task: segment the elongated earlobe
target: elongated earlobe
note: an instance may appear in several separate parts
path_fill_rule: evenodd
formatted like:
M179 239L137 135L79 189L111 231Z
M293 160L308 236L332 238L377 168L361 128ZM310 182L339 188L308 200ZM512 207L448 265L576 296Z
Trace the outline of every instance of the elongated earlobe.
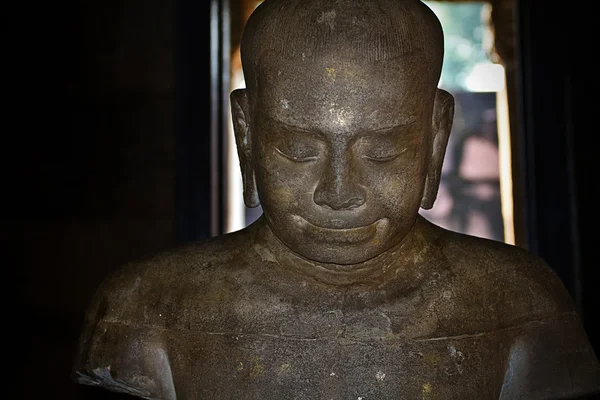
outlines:
M233 124L243 182L244 202L248 208L254 208L260 205L255 177L252 150L252 138L249 115L249 104L246 89L239 89L231 93L231 101Z
M431 209L435 202L439 187L442 168L454 116L454 98L445 90L437 89L432 118L432 141L431 154L425 186L423 198L421 204L421 208L426 209Z

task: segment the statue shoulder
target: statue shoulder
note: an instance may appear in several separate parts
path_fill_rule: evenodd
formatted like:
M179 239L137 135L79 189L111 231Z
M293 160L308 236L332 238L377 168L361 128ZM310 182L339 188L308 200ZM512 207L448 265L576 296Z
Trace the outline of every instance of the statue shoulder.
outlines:
M87 312L87 321L102 320L123 323L173 326L179 323L174 320L164 320L172 313L172 318L181 313L183 305L189 307L195 301L202 301L202 295L217 281L227 280L229 276L244 275L240 272L248 267L247 256L250 245L244 231L190 243L157 253L147 258L123 265L110 275L99 287Z
M524 249L498 242L468 236L446 231L440 235L437 241L439 250L448 267L450 279L446 289L446 296L440 304L437 312L440 329L436 336L450 337L489 338L495 342L507 342L507 369L501 399L528 398L572 398L600 390L600 365L590 345L570 295L559 278L545 261Z
M450 268L466 298L470 298L469 303L476 299L491 312L506 323L516 323L534 318L574 312L575 306L568 292L560 279L547 263L539 257L524 249L504 243L446 231L438 241L440 249Z
M103 282L97 290L87 311L76 357L73 374L76 381L83 384L98 386L148 399L174 399L173 381L169 371L169 361L166 353L168 332L189 330L197 312L210 313L212 293L230 285L230 278L248 267L244 259L246 237L244 232L232 234L184 245L120 267Z

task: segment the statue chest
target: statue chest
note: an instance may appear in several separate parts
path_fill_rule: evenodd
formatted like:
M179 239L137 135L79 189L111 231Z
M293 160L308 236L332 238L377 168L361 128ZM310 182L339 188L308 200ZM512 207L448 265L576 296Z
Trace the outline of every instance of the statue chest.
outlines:
M511 378L505 371L505 349L501 342L490 336L452 338L416 341L402 341L391 338L378 340L356 340L338 337L305 338L267 334L203 333L182 333L171 332L165 337L177 399L260 399L265 400L298 399L348 400L391 399L498 399L504 381Z
M293 299L270 298L259 292L252 296L238 296L220 304L228 304L224 309L194 313L185 329L163 331L161 342L168 352L175 391L179 400L198 399L324 400L477 399L498 399L506 376L506 359L509 348L506 337L493 334L435 337L436 318L427 312L430 303L416 296L414 301L393 302L383 306L350 306L352 298L326 292L298 295L304 302Z

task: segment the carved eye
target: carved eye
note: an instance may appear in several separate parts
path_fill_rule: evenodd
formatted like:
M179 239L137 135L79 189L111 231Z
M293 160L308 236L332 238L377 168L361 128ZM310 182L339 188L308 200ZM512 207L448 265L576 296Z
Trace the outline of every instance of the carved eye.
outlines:
M361 158L367 159L366 160L378 163L383 163L390 162L396 159L400 156L401 152L396 154L388 155L377 156L373 155L373 156L365 155Z
M303 146L292 146L284 151L275 146L275 150L282 156L292 161L300 163L305 163L314 161L318 160L317 152L307 147Z
M390 146L385 149L375 149L362 156L366 160L377 163L383 163L390 162L395 160L407 150L406 148L400 151L394 146Z
M406 145L403 141L401 136L394 132L390 133L364 136L358 139L354 146L355 153L361 158L374 163L386 163L394 161L404 153L407 149Z

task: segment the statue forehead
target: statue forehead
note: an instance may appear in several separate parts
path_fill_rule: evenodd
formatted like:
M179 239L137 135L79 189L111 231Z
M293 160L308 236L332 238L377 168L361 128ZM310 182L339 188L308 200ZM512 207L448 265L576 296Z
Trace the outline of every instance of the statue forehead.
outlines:
M359 63L343 59L310 61L284 59L262 63L259 75L256 95L260 113L265 113L270 117L286 124L308 129L318 129L336 131L356 131L375 130L404 124L412 121L422 113L432 98L432 86L427 74L427 67L423 54L416 52L397 59L377 62ZM270 55L269 60L275 59Z
M288 58L304 58L314 60L326 58L336 58L336 52L356 60L378 61L389 60L416 50L423 51L432 55L440 52L443 40L437 19L427 7L419 0L278 0L266 0L251 17L244 34L242 54L251 59L258 57L264 58L263 50L273 50Z

